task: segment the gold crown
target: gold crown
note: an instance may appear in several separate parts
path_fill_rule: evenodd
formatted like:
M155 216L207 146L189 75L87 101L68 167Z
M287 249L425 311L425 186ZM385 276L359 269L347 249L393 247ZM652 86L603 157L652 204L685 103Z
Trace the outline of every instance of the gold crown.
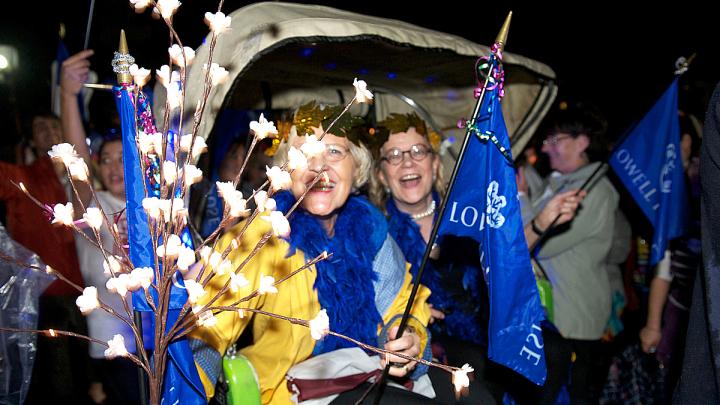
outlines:
M426 137L435 151L438 151L442 140L440 135L436 132L428 129L427 124L415 112L405 113L406 114L394 113L390 114L387 118L379 122L376 132L377 136L373 143L373 149L378 151L387 140L390 134L405 132L411 127L414 127L417 133Z

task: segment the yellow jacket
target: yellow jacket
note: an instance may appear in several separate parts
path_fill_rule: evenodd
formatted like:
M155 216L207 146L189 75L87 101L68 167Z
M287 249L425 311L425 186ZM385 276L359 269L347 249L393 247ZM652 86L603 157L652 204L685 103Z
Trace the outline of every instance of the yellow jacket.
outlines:
M253 365L258 375L263 404L291 404L291 396L286 384L285 375L292 366L310 357L315 344L307 328L274 318L247 312L241 318L237 312L223 312L217 315L217 324L213 327L199 327L190 334L191 345L196 353L196 365L209 399L214 395L214 383L220 371L221 359L228 347L232 345L248 325L252 325L253 344L239 350ZM309 320L314 318L321 309L314 286L317 271L313 266L300 272L277 286L278 293L259 296L239 305L239 307L254 308L286 316ZM247 295L259 286L259 280L264 275L272 275L277 281L304 265L306 258L298 249L293 256L285 258L289 245L285 240L272 237L262 249L252 258L241 272L250 281L249 286L234 293L229 291L216 301L213 306L228 305ZM233 250L228 257L235 269L249 254L257 242L271 227L264 221L256 219L238 242L238 248ZM388 322L395 316L402 314L412 289L411 276L406 265L402 287L386 312L382 314L384 324ZM415 299L412 315L426 325L431 316L426 301L431 292L422 285ZM215 276L206 289L207 293L197 304L204 305L223 287L229 278L227 274L223 276ZM216 248L221 253L240 232L244 223L240 223L222 237ZM421 340L421 354L428 341L426 330L417 330ZM218 373L210 377L205 369ZM199 351L203 352L204 356L198 356Z

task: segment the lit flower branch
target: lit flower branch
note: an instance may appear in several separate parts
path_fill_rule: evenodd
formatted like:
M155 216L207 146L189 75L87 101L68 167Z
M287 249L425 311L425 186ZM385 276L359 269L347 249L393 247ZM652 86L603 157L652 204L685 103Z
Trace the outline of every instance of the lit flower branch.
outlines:
M125 357L127 358L150 374L150 371L146 364L135 355L126 351L124 344L124 338L120 335L115 335L111 341L104 341L73 332L51 329L42 330L30 329L21 329L0 327L0 331L7 332L16 332L40 334L49 337L54 338L60 336L65 336L77 338L101 345L109 348L105 352L106 358L111 359L117 357Z
M373 95L367 88L367 83L363 80L358 80L355 77L353 84L355 91L355 96L349 101L341 112L328 126L328 128L325 128L323 133L317 138L320 142L324 137L341 117L346 113L355 102L362 103L370 103L373 99Z
M156 78L166 87L167 95L163 131L158 131L153 124L143 126L136 139L142 173L147 173L146 162L158 162L159 180L159 196L155 197L144 181L143 209L147 214L154 263L152 267L134 268L121 242L116 226L110 222L90 184L90 173L85 163L67 143L52 149L51 157L64 163L76 197L78 181L89 188L99 209L80 205L82 220L75 221L75 208L71 203L47 207L29 195L22 184L17 185L60 224L78 232L102 252L105 270L110 276L105 286L111 292L120 296L127 316L121 315L100 300L95 287L81 288L50 268L44 270L71 284L81 293L75 304L85 315L99 308L117 317L130 327L135 337L138 355L128 353L122 336L117 335L107 343L65 331L37 330L29 331L50 336L62 335L77 337L105 345L107 358L128 357L149 375L151 403L159 404L169 345L199 327L212 328L217 324L216 313L235 310L241 317L246 312L270 316L308 327L313 338L320 339L329 334L351 341L366 349L382 354L390 354L440 368L453 374L456 385L464 384L468 370L439 365L366 345L331 331L327 314L322 310L314 320L289 318L259 310L237 307L259 295L277 293L281 284L297 274L330 257L332 253L324 252L277 281L271 275L261 275L255 289L229 306L212 306L227 292L237 293L249 287L250 283L243 273L244 268L272 237L287 237L291 231L288 219L316 183L328 175L324 172L317 175L285 215L278 210L273 194L291 186L290 172L308 167L308 160L325 152L323 138L354 103L370 102L373 97L364 81L354 80L355 96L319 137L307 136L301 148L290 147L287 164L267 168L268 180L246 197L236 189L251 154L260 140L277 135L277 127L263 116L249 125L254 137L239 174L230 182L216 184L224 201L223 219L210 237L194 250L181 244L180 236L188 221L184 198L190 187L202 179L203 172L194 164L207 147L204 138L197 135L211 89L229 78L229 72L212 60L218 36L231 28L231 18L221 12L222 0L217 12L204 14L212 33L205 69L203 91L194 114L191 133L182 135L182 119L174 136L170 136L170 116L179 112L181 119L184 111L187 67L196 56L192 48L184 47L173 26L172 19L181 3L176 0L130 0L131 7L140 12L149 6L161 15L172 37L168 50L169 63L156 71ZM143 351L142 332L130 321L132 312L127 301L127 293L141 290L155 316L153 360ZM227 256L243 242L250 224L258 218L268 222L270 229L256 243L249 255L236 267ZM199 267L198 273L184 280L188 296L175 323L168 325L169 298L176 278L187 273ZM226 225L236 218L246 218L237 235L222 252L216 251L218 236ZM150 70L133 65L128 68L136 84L127 88L132 93L136 110L142 87L150 78ZM199 299L207 295L206 287L215 275L228 275L225 285L204 305L197 305ZM121 248L123 257L116 256L104 250L99 231L103 224L109 228L115 244ZM86 223L96 237L94 241L79 228L80 222ZM256 208L252 213L246 208L249 200L254 200ZM0 259L11 260L3 255L0 251Z

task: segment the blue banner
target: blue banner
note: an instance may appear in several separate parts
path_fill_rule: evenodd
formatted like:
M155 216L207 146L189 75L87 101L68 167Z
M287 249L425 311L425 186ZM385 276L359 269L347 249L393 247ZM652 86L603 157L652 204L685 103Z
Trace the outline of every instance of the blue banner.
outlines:
M611 166L649 220L654 228L650 258L650 265L655 264L663 258L669 240L682 235L685 229L687 207L684 171L680 147L680 131L678 113L678 78L676 78L660 99L615 150L610 159Z
M145 189L143 184L146 180L141 168L139 151L136 146L136 118L131 96L126 88L116 88L116 102L121 122L123 150L124 177L126 193L126 214L128 225L128 238L130 258L134 267L154 267L154 252L146 213L142 206L142 201L145 196ZM205 393L195 365L191 350L186 338L177 340L169 346L169 353L163 390L163 403L170 404L180 403L185 404L206 404ZM187 300L187 291L174 285L171 290L166 333L177 320L181 309ZM153 313L144 296L144 290L141 289L133 293L133 310ZM155 302L159 302L156 291L151 288L151 294ZM182 283L182 278L178 278L178 282Z
M523 229L514 168L511 162L510 143L501 108L498 87L487 92L474 126L475 133L471 134L465 157L461 163L455 185L449 193L447 207L440 228L440 233L471 237L480 243L481 262L489 292L490 314L488 329L488 354L491 359L523 375L537 385L545 383L546 372L541 325L546 316L541 305Z

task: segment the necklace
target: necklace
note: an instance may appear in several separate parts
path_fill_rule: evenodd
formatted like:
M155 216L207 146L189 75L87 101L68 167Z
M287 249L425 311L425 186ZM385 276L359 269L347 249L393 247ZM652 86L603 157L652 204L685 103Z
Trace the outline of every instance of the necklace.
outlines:
M436 206L434 199L433 199L427 210L421 213L417 214L413 214L411 215L412 219L416 220L421 219L427 217L431 215L435 212Z

